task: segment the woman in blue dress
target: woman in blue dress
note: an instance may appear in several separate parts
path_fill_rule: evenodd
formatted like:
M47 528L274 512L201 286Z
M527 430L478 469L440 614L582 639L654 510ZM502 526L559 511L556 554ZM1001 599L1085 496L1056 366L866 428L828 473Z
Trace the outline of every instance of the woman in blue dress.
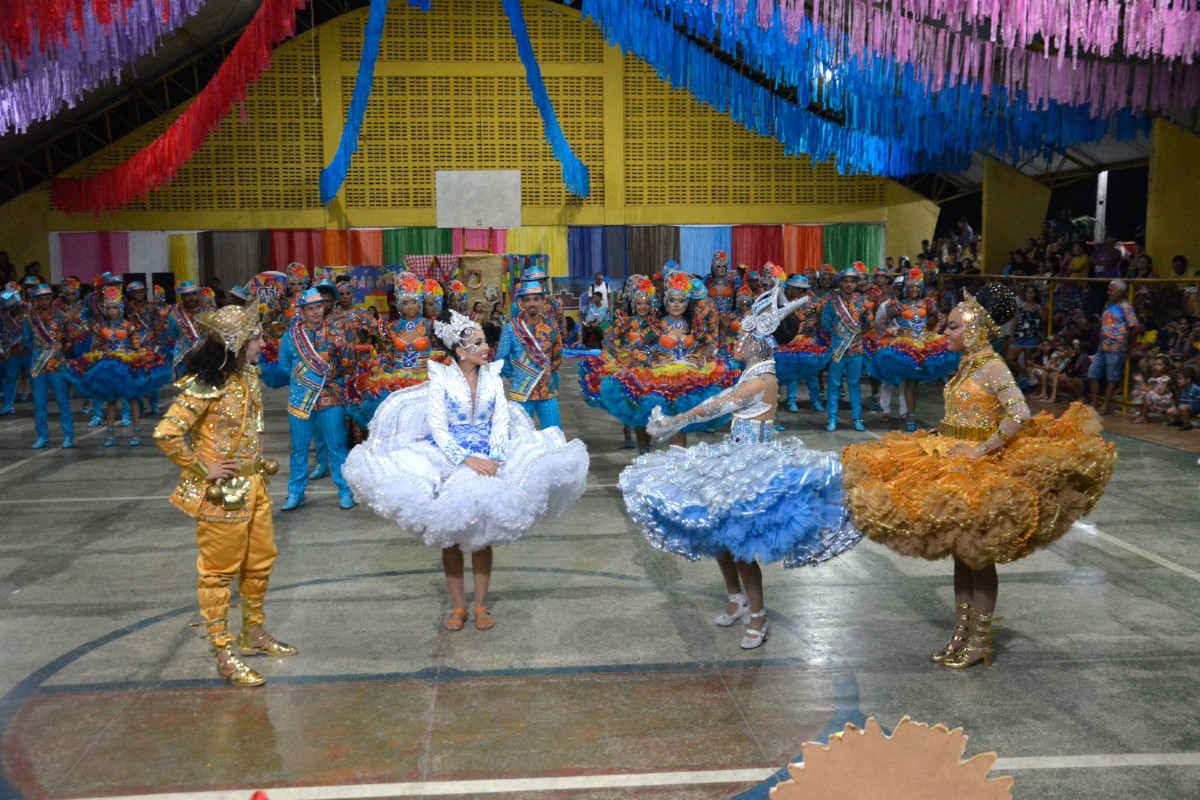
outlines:
M729 607L713 621L726 628L746 618L742 649L754 649L766 641L768 630L759 562L783 561L785 567L814 566L850 549L861 536L848 522L842 503L841 465L836 453L806 450L799 438L780 438L774 424L778 393L773 351L780 342L790 341L798 331L798 318L793 314L803 301L783 305L781 286L761 294L748 315L741 320L735 355L745 366L735 386L676 416L666 417L656 408L647 424L648 433L660 440L691 426L732 413L732 430L724 441L642 455L621 473L619 484L630 516L637 522L653 547L694 560L711 556L719 564L729 596Z

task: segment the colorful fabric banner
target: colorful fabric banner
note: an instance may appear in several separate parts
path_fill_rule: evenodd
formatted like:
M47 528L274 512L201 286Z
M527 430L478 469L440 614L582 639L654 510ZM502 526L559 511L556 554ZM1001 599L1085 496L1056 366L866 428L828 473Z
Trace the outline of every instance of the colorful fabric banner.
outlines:
M784 256L783 267L788 274L802 273L810 269L817 269L824 261L824 225L784 225L783 229L784 245Z
M733 268L743 263L752 270L758 270L769 261L783 267L785 260L785 252L782 225L734 225L732 231L732 246L730 254L730 264Z
M394 228L383 230L384 260L389 264L403 264L406 256L413 255L432 255L442 253L457 252L453 247L451 231L437 228Z
M733 249L732 226L697 225L680 227L680 264L686 272L698 275L710 275L713 254L721 250L729 254Z

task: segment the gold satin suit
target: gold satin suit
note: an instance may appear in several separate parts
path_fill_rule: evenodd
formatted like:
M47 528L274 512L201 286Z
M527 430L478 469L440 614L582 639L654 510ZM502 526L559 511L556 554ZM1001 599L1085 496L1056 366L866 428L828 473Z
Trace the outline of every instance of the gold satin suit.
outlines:
M155 442L182 471L171 502L197 521L198 602L213 647L221 648L233 641L226 622L230 599L230 585L236 576L242 600L243 627L263 624L263 601L276 555L270 497L261 455L263 426L261 386L256 365L231 375L222 387L213 387L189 375L176 383L181 392L154 431ZM207 464L224 458L236 461L239 478L245 478L243 502L213 501L208 498Z

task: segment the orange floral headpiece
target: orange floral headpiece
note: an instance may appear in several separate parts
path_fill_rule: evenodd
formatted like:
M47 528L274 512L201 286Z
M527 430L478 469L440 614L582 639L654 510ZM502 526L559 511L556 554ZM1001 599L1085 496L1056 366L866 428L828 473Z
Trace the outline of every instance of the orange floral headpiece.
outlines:
M669 276L664 287L664 292L667 297L687 297L691 288L691 279L686 273L680 272L675 272Z

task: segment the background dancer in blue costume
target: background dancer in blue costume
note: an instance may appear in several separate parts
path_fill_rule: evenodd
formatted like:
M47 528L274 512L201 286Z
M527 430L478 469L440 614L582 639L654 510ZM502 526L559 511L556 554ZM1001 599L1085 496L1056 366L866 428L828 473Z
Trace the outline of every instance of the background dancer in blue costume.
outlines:
M741 321L736 356L746 365L736 385L677 416L666 417L656 408L648 424L648 431L659 440L700 422L733 414L731 434L718 445L703 444L643 455L622 472L619 483L629 513L655 548L694 560L713 556L723 572L730 604L714 623L725 628L747 617L741 648L754 649L766 641L768 630L759 562L783 561L786 567L819 564L853 547L860 535L848 523L842 504L841 464L836 454L806 450L799 438L780 439L773 424L779 391L772 354L778 343L795 337L799 322L794 313L806 300L780 306L782 291L778 286L758 297L750 313Z

